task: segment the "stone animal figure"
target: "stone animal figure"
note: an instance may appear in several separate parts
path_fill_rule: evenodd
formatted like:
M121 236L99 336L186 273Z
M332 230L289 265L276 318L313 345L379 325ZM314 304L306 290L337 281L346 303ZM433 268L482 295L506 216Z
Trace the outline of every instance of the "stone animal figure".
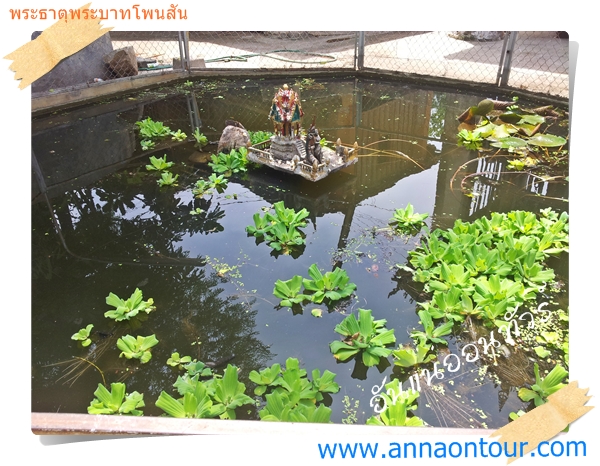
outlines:
M242 124L234 120L226 120L224 129L220 138L218 145L217 152L229 153L232 149L236 149L240 147L247 147L250 143L250 138L248 133Z
M322 150L320 144L320 136L318 130L314 124L314 118L313 123L309 129L306 138L306 151L308 162L312 165L315 159L319 162L317 163L322 163L323 159L322 154Z

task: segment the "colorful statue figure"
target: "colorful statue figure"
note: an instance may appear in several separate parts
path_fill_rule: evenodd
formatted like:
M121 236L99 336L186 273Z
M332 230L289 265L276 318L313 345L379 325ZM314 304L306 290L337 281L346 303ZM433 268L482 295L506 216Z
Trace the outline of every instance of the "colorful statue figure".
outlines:
M304 114L301 107L299 95L293 89L289 88L285 83L274 96L269 118L273 121L275 135L300 138L300 126L301 120Z
M350 149L342 145L341 140L336 141L336 151L321 144L322 140L315 124L315 116L305 136L301 133L301 120L304 114L301 107L299 95L285 84L277 92L273 99L269 116L273 124L275 134L268 140L248 147L247 159L255 163L266 165L276 170L301 176L306 179L315 182L327 177L329 174L347 167L357 162L356 154L358 149L357 143Z

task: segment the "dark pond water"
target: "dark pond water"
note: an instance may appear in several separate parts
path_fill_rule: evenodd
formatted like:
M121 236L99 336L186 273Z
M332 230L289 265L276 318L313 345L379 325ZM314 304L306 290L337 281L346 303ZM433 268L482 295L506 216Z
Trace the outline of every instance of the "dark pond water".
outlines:
M165 364L174 351L205 361L231 360L252 394L248 373L296 357L309 373L315 368L333 371L342 390L329 399L333 422L342 422L345 396L353 403L358 400L358 423L363 423L374 413L369 404L372 388L393 377L408 378L391 359L368 369L354 360L338 364L329 351L329 343L340 338L333 329L349 313L371 308L376 319L387 319L387 327L395 329L396 346L411 342L410 331L418 326L417 303L425 299L418 286L400 274L395 264L406 264L408 252L416 247L419 238L393 235L385 228L395 209L412 204L417 212L426 214L429 228L449 228L457 218L469 221L494 212L551 208L559 212L567 209L567 184L507 170L504 158L481 159L456 144L457 115L486 97L449 90L420 89L398 83L352 80L287 81L301 92L306 124L313 116L326 139L371 146L381 152L362 150L357 164L316 184L263 167L231 178L226 192L196 200L191 190L197 180L212 173L206 163L192 163L190 155L199 155L191 142L167 143L152 151L142 152L134 123L148 117L189 134L197 123L210 141L217 141L226 118L239 120L251 131L272 129L267 117L273 95L282 81L244 80L237 81L206 81L146 92L32 119L33 149L47 189L47 198L35 181L32 208L32 346L32 411L85 413L101 378L100 371L78 358L89 358L103 373L108 383L125 380L128 390L145 393L145 415L163 414L154 404L162 389L172 393L178 371ZM527 408L517 396L517 388L533 381L532 355L516 351L510 357L500 358L495 366L485 359L463 364L460 371L423 389L416 414L433 426L494 428L506 424L509 412ZM313 262L325 271L341 266L357 286L356 295L332 308L311 304L299 312L279 307L273 292L275 280L306 274ZM307 208L306 245L298 254L276 256L266 243L259 244L244 231L254 214L280 200L296 210ZM138 287L158 308L133 329L117 326L102 315L110 308L104 302L110 291L125 299ZM120 358L114 342L122 334L155 335L160 343L152 349L153 359L143 366ZM145 170L149 155L163 156L177 164L171 170L179 176L178 187L159 188L156 174ZM567 309L567 255L550 263L564 287L551 306ZM94 324L94 344L85 350L69 337L89 323ZM439 357L449 351L458 353L468 334L457 331ZM258 419L256 408L238 412L240 418ZM315 307L323 310L322 319L310 314ZM556 126L553 132L565 134L568 128ZM189 213L198 207L206 212L200 216ZM480 177L464 177L480 171Z

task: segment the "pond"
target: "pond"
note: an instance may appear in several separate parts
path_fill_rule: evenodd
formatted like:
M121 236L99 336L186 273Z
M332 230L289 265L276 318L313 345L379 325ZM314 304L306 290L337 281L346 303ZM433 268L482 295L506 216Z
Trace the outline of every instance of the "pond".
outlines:
M372 398L382 384L398 378L406 389L418 381L421 392L411 413L433 427L499 427L508 423L509 413L534 407L518 396L519 389L534 384L534 363L547 372L559 363L568 369L564 348L550 337L566 341L568 322L560 328L535 328L528 344L523 334L513 346L506 342L505 333L474 318L462 318L430 351L427 363L403 369L390 354L368 368L359 355L342 362L334 357L329 344L344 338L333 330L349 315L359 316L359 309L371 310L374 320L386 319L385 328L394 330L395 341L389 350L416 344L414 332L424 329L418 313L431 298L431 291L411 278L411 252L417 249L428 231L451 228L457 219L469 223L497 212L553 210L559 214L568 209L567 157L555 154L551 169L512 169L494 147L481 154L457 145L458 115L488 96L466 94L458 90L418 88L401 83L355 79L297 78L287 82L300 93L306 127L314 115L322 138L360 146L357 163L316 183L262 166L250 166L247 172L232 174L224 190L199 197L192 192L197 181L211 176L210 159L227 119L239 120L249 131L272 131L268 116L273 96L283 81L262 79L200 80L115 98L89 106L33 117L32 147L43 183L34 182L32 210L32 412L86 413L99 383L125 382L128 392L143 392L146 417L165 414L154 404L164 390L177 399L174 383L185 372L166 363L174 352L208 364L221 375L229 363L238 368L238 377L259 406L246 404L234 410L237 419L257 419L266 399L255 394L250 374L295 357L311 379L313 368L334 373L340 391L325 394L322 402L331 409L331 422L364 424L375 413ZM282 306L274 293L275 282L299 275L306 278L313 263L323 274L340 267L357 287L349 298ZM285 255L246 232L255 214L266 215L278 201L297 212L306 209L303 244ZM555 272L521 310L546 310L566 321L568 310L568 253L561 252L543 262ZM211 144L199 151L191 137L181 141L168 139L143 152L136 123L149 117L189 136L197 126ZM109 293L128 299L138 287L157 309L119 323L105 317ZM122 358L116 344L125 334L157 337L148 363ZM388 225L395 212L408 206L425 215L425 228L403 234ZM150 156L166 156L178 185L160 187L158 172L147 170ZM92 323L91 344L85 347L70 337ZM565 121L553 119L548 132L564 136L569 132ZM485 354L485 345L496 337L492 352ZM523 108L540 106L536 102L517 102ZM463 348L477 346L479 358ZM517 322L525 334L527 320Z

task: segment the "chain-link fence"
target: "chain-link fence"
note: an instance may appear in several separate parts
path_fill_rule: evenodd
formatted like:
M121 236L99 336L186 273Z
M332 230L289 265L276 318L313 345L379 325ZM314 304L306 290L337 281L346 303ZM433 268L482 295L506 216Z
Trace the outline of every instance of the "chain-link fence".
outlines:
M81 51L63 61L51 72L34 83L33 93L56 92L60 89L83 85L90 86L104 81L156 74L166 74L216 70L271 70L294 69L311 70L328 69L384 71L473 82L520 89L562 97L569 97L569 40L559 32L447 31L439 32L318 32L119 32L112 31Z

